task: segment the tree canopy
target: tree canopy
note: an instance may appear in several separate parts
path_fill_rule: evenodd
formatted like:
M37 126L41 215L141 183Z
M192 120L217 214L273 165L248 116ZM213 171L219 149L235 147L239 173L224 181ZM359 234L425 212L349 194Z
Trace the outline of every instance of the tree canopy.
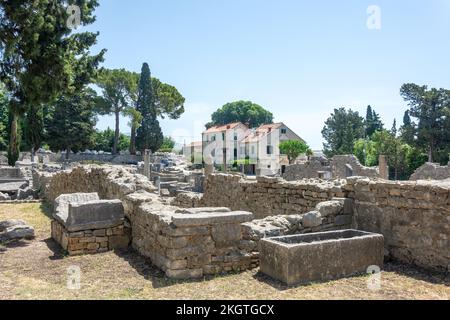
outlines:
M67 3L78 5L81 11L79 22L80 26L85 26L95 21L94 11L98 4L97 0L73 0L67 1L59 0L51 1L18 0L14 1L0 1L0 80L5 84L10 96L9 108L12 115L8 162L13 165L19 156L17 131L18 120L31 106L39 107L57 98L62 94L72 93L82 89L84 85L90 82L95 74L99 63L103 61L104 49L98 55L90 55L90 47L95 44L98 33L86 32L79 33L73 32L72 26L68 21L72 18L66 8Z
M284 141L279 144L280 152L283 154L287 155L290 163L292 164L301 154L305 154L310 150L309 146L305 143L301 141L295 140L286 140L288 141ZM310 152L307 153L310 154Z
M51 149L56 151L61 150L67 150L66 158L68 158L71 150L75 152L84 150L91 147L94 141L95 128L96 120L94 110L97 98L94 90L90 89L85 89L78 93L60 97L54 105L53 117L47 125L47 131L48 135L46 139Z
M326 156L331 157L335 155L349 154L353 154L354 145L355 141L364 137L365 133L364 119L360 116L358 112L353 111L349 108L348 112L344 107L339 109L334 109L334 113L326 120L325 125L322 131L323 138L325 139L324 148L324 152Z
M138 114L134 114L130 109L134 109L134 102L136 101L137 83L137 78L135 74L124 69L118 69L112 70L104 69L101 73L97 81L97 83L102 90L102 97L98 102L98 109L101 114L115 114L115 133L112 153L117 154L119 150L118 147L120 135L120 115L131 116L135 118L140 118Z
M417 138L414 143L418 146L425 148L428 154L428 161L432 163L435 159L443 163L447 162L450 151L450 90L432 88L428 90L428 86L421 86L411 83L403 85L400 90L402 96L409 106L408 115L416 118L418 122L415 128L415 135ZM410 123L405 113L404 133L409 136L412 135L410 131L415 126Z
M240 122L244 124L248 124L252 128L258 127L263 124L269 124L273 123L273 114L259 105L254 103L250 101L238 101L234 102L228 103L221 108L212 114L212 121L205 126L210 127L216 125L220 125L237 122Z

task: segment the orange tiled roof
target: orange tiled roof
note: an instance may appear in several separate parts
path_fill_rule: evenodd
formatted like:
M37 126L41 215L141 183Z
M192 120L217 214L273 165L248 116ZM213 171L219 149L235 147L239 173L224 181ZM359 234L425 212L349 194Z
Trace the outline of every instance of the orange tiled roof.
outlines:
M204 133L209 133L220 132L228 130L234 129L238 126L243 124L239 122L235 122L237 123L233 123L219 126L214 126L210 128L203 132Z

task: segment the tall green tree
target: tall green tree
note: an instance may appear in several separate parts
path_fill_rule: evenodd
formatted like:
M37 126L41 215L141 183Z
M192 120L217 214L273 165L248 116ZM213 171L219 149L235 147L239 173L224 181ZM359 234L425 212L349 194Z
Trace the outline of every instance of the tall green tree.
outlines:
M10 138L8 152L8 161L12 166L19 157L18 130L18 120L32 107L38 108L44 104L50 102L61 95L81 90L85 84L91 81L99 64L103 59L104 49L99 54L91 56L89 49L95 44L98 33L87 32L77 33L73 30L74 24L70 21L76 21L81 26L85 26L95 21L94 11L98 4L98 0L43 0L39 1L31 0L0 0L0 80L5 84L10 95L9 108L11 116L10 129ZM67 4L78 6L81 13L79 17L73 17L71 12L67 8Z
M98 109L100 114L115 114L115 135L113 149L113 154L118 154L118 147L120 136L120 116L122 115L126 116L130 115L135 116L130 109L134 109L134 104L137 85L135 74L124 69L117 69L113 70L103 70L100 75L97 83L102 90L102 99L99 100Z
M402 85L400 92L402 96L409 106L409 115L418 120L417 129L417 145L427 150L428 158L428 162L438 161L444 163L448 162L448 152L450 152L450 148L447 141L450 141L450 134L448 130L450 119L450 90L432 88L428 90L428 86L421 86L411 83Z
M254 103L250 101L238 101L234 102L228 103L221 108L212 114L212 122L208 123L206 127L210 127L216 125L222 125L230 123L239 122L247 124L252 128L258 127L263 124L269 124L273 123L273 114L259 105Z
M95 115L95 110L97 99L95 91L87 88L78 93L60 97L54 105L54 111L52 119L47 125L47 136L46 140L52 150L57 151L62 150L66 150L66 159L69 159L70 151L78 152L91 147L94 142L96 120Z
M370 105L369 105L366 112L365 127L366 137L370 137L377 131L383 130L383 124L378 113L377 114Z
M8 102L7 93L3 85L0 82L0 150L6 150L7 146L8 134L7 135L8 119Z
M410 145L415 145L415 141L416 129L415 125L412 121L408 110L404 112L403 123L403 124L400 129L400 136L404 142Z
M164 118L166 115L171 119L177 119L185 112L184 105L185 100L175 87L164 83L155 78L151 77L150 69L148 63L143 63L139 81L136 106L136 110L142 115L142 121L140 126L136 132L136 148L142 152L146 149L150 149L153 152L157 151L161 146L163 142L163 136L158 117Z
M358 112L353 111L349 108L348 112L344 107L339 109L334 109L334 113L326 120L325 125L322 131L323 138L325 139L324 148L324 153L329 157L336 155L349 154L353 154L354 145L355 141L364 137L365 133L364 119L360 116Z
M40 106L31 106L27 111L25 117L25 127L24 129L25 139L28 145L31 147L32 161L34 161L36 151L41 147L42 142L44 138L44 108Z

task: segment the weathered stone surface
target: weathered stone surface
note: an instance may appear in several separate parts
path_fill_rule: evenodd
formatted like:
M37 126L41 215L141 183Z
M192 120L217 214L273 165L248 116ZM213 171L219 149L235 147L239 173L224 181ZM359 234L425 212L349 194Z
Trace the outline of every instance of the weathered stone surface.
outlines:
M97 229L102 229L116 226L123 223L124 215L124 209L121 200L97 200L95 201L91 201L84 203L70 203L67 217L61 215L57 215L57 220L64 224L68 231L73 232L82 230Z
M4 183L0 183L0 192L5 193L12 193L16 192L20 189L25 188L29 185L28 181L21 181L17 182L12 182Z
M11 200L11 197L8 195L0 192L0 201L6 201Z
M262 272L289 285L335 279L359 273L365 273L370 266L383 267L384 251L384 240L382 235L368 233L355 230L337 231L280 237L264 239L260 241L260 268Z
M98 193L73 193L71 194L63 194L56 198L54 204L55 214L58 216L63 217L68 215L69 207L70 202L74 204L76 203L84 203L90 201L96 200L100 200Z
M11 227L18 226L25 226L26 224L26 222L22 220L18 220L12 219L10 220L0 221L0 232L2 232Z
M325 217L331 215L336 215L342 212L344 208L344 204L343 201L331 200L333 201L328 201L319 203L316 207L316 211L320 213L322 217Z
M242 237L241 225L237 224L217 224L212 227L211 233L217 247L226 247L237 246L237 244Z
M30 239L34 238L35 233L33 227L25 225L15 225L5 229L4 231L0 233L0 241L7 241L23 239Z
M127 235L115 235L110 237L109 238L109 245L110 249L121 249L126 248L129 246L130 240Z
M19 189L17 195L17 200L22 200L33 199L37 198L36 193L32 188L28 187L27 187L23 189Z
M318 226L322 224L322 217L320 213L316 211L312 211L304 215L302 221L302 225L307 228L314 227Z
M179 227L188 226L195 226L211 224L241 223L246 222L252 220L253 215L249 212L240 211L238 212L224 212L214 213L200 213L187 215L185 214L176 214L172 215L172 222L175 226Z
M175 211L175 213L186 214L190 214L209 213L223 213L230 212L232 211L228 208L224 207L200 207L198 208L189 208L179 209Z

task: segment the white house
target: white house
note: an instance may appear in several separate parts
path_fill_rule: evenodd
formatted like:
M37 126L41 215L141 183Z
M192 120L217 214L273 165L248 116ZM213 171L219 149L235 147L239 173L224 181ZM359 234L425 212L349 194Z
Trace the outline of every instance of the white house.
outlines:
M213 127L202 133L203 147L203 157L205 162L210 160L213 165L221 165L225 163L228 167L234 164L245 165L245 171L250 174L258 174L269 175L282 172L284 166L289 164L286 156L281 154L279 147L280 142L288 140L292 140L305 141L283 123L267 124L261 126L255 129L251 129L247 126L241 123L234 123L226 125Z

